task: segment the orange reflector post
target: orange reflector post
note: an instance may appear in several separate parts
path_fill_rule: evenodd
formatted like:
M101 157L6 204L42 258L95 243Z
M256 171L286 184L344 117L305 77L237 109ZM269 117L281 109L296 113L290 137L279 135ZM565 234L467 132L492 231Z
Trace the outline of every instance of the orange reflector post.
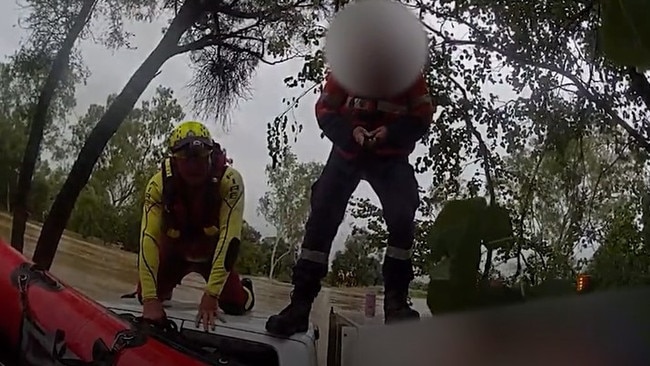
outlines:
M584 292L590 290L591 276L586 274L579 274L577 278L576 287L577 292Z

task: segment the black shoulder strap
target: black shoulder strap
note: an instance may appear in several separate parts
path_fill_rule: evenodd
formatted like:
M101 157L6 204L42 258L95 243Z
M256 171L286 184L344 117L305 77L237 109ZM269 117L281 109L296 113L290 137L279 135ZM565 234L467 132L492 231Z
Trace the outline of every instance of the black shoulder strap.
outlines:
M174 203L175 185L173 181L174 177L173 164L171 163L171 159L168 157L163 160L161 165L162 181L162 192L163 214L164 219L170 227L175 227L175 224L173 216L171 213L171 205Z
M228 166L227 157L224 151L218 143L214 142L214 148L212 154L213 174L213 178L217 178L215 179L215 183L219 183L224 174L226 169Z
M209 210L210 214L205 217L206 221L206 227L214 224L218 219L220 209L219 208L221 199L219 191L222 178L227 167L227 159L225 154L221 147L218 143L214 142L214 148L211 156L212 172L210 179L210 184L211 188L207 190L205 199L207 206L213 208Z
M161 164L162 182L163 187L162 188L162 193L163 203L166 207L171 201L170 199L174 189L174 185L172 181L174 175L173 169L170 158L165 158Z

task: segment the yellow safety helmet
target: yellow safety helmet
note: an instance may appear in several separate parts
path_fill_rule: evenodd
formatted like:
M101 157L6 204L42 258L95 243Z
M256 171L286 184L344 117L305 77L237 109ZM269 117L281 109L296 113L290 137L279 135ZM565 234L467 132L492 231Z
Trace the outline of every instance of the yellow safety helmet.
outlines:
M168 140L168 146L171 151L176 151L188 145L188 144L197 142L202 143L209 147L213 147L213 141L210 133L207 127L203 124L197 121L186 121L181 123L172 130Z

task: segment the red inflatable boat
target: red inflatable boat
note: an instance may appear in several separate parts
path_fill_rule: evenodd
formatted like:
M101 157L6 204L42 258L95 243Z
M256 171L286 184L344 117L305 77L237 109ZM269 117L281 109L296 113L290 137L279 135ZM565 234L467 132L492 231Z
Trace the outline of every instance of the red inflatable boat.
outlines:
M139 327L111 312L94 301L61 282L46 271L40 270L18 252L0 240L0 335L6 364L43 366L93 365L150 366L182 365L187 366L213 364L183 349L167 343L160 333L150 332L146 326Z

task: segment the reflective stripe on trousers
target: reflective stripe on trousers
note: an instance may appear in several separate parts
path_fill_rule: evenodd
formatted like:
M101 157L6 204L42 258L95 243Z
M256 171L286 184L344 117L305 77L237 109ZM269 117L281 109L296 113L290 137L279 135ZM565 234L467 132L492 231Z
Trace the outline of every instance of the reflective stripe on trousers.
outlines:
M328 255L325 253L313 250L302 248L300 255L300 259L302 259L317 263L324 264L328 264L329 260ZM412 254L412 250L404 249L392 246L388 246L385 255L392 258L400 260L407 260L411 259Z
M299 258L302 259L321 264L329 265L329 260L328 255L329 254L318 251L303 248L301 251L300 256Z
M400 260L407 260L411 259L412 254L412 250L405 249L392 246L388 246L386 250L385 256Z

